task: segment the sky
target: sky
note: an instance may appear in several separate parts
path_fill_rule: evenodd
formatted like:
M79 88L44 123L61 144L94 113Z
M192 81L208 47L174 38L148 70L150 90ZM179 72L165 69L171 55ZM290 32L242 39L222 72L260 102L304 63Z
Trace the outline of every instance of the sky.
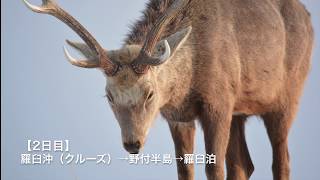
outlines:
M62 49L66 38L73 40L79 40L76 34L65 25L52 17L33 13L26 8L20 0L1 0L1 125L1 179L8 180L34 180L43 179L52 180L59 179L63 180L110 179L125 180L129 178L143 180L177 179L175 162L171 165L132 165L125 160L117 159L129 156L122 146L119 126L104 96L105 78L100 71L76 68L66 61ZM305 179L307 180L320 179L318 171L320 159L320 123L318 114L320 103L320 48L319 44L320 22L320 0L302 0L311 14L316 37L311 71L309 75L301 101L299 112L291 130L289 138L289 149L291 157L291 176L293 180ZM106 1L90 0L66 1L58 0L59 4L74 16L89 29L102 45L108 49L116 49L121 47L125 35L129 30L129 25L141 16L146 0L127 1L129 0ZM83 164L72 163L68 165L63 165L58 161L62 153L52 152L54 159L51 165L21 165L21 154L31 153L27 150L28 140L39 141L69 140L69 153L92 157L103 154L110 154L112 158L110 165L104 165L87 162ZM271 164L272 160L272 152L263 123L260 119L253 117L246 123L246 137L255 168L252 180L267 180L272 178ZM162 118L158 117L148 137L143 153L148 154L174 154L174 147L167 123ZM204 143L201 128L197 127L195 153L204 153ZM195 180L205 179L204 165L195 165ZM40 1L32 0L31 2L40 4ZM30 152L39 154L49 152Z

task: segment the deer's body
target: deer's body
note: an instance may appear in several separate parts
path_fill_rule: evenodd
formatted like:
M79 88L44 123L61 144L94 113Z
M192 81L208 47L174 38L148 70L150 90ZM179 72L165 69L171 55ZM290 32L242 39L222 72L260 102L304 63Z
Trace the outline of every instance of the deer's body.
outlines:
M204 99L215 99L226 91L230 91L234 104L234 111L249 115L259 115L274 110L279 104L279 100L285 97L290 86L297 83L295 90L302 89L303 82L309 69L313 37L309 15L301 4L295 0L285 0L281 1L261 0L257 1L253 0L236 1L230 0L218 1L204 0L193 1L194 6L189 7L192 12L192 17L184 19L190 19L193 29L190 36L182 48L175 53L175 58L165 64L166 68L161 67L162 75L158 77L159 82L163 82L163 90L170 99L162 109L164 115L169 117L171 113L176 114L175 109L183 114L189 114L184 111L197 113L191 104L195 104ZM135 31L130 34L126 40L126 44L142 44L153 22L141 21L134 26ZM150 11L159 7L165 10L166 4L170 6L170 1L163 1L154 7L149 6L148 14L148 18L159 16L162 12ZM164 34L173 34L179 27L169 28ZM150 4L156 5L157 0L153 0Z
M68 43L82 52L88 59L101 59L97 67L105 71L107 75L107 85L106 89L109 101L122 130L122 136L125 148L132 153L137 153L144 143L147 132L151 125L152 121L159 111L168 120L175 146L177 156L182 156L187 153L192 153L195 126L193 121L198 119L203 127L207 154L216 154L217 160L217 165L206 165L206 171L208 179L224 179L224 161L226 156L228 175L228 179L246 179L250 177L253 167L247 147L244 134L244 123L247 117L253 115L261 116L264 120L273 150L273 173L275 179L289 179L289 157L287 143L288 132L295 115L300 95L309 69L313 40L313 33L309 15L303 6L296 0L195 0L185 1L186 7L179 9L180 13L176 14L170 10L182 5L184 1L164 0L151 0L148 5L143 18L135 24L121 49L107 52L108 58L98 48L87 42L91 50L84 44ZM178 167L179 179L193 179L193 166L184 164L178 161ZM71 58L73 64L83 67L93 67L97 61L85 64L76 62ZM164 20L168 16L176 16L169 23ZM157 59L150 56L158 53ZM165 18L159 18L165 13ZM92 54L91 49L97 51Z
M220 121L231 121L231 112L236 112L244 115L233 118L243 122L233 122L235 136L230 140L234 144L243 141L242 145L233 146L229 148L239 149L243 148L242 155L229 156L228 169L231 173L230 177L249 177L253 170L250 158L246 146L244 137L236 133L244 133L243 123L248 115L261 115L265 121L274 151L274 161L273 166L275 179L287 179L289 175L289 161L287 151L287 137L290 126L294 117L303 85L309 69L313 42L313 34L309 14L301 4L295 0L272 1L268 0L244 0L240 1L228 0L221 1L205 0L192 1L188 11L183 13L191 17L184 17L192 23L193 31L182 49L176 52L175 57L161 67L162 72L158 79L161 90L168 97L161 108L161 113L168 121L191 121L198 118L206 131L212 131L207 133L206 144L213 144L217 146L214 152L218 153L221 149L225 149L228 136L230 125L220 125L216 131L207 128L216 117L224 116ZM137 23L126 41L129 45L143 43L145 34L140 32L146 32L152 23L142 20ZM190 133L180 133L180 139L176 137L178 144L190 147L188 153L192 152L192 143L185 142L193 132L192 125L185 125ZM147 17L158 16L157 12L149 9L165 9L166 0L154 7L157 1L151 1L149 8L146 12ZM183 20L176 20L164 34L171 34L175 32L179 23L183 26ZM178 130L178 123L169 123L174 129ZM180 177L193 172L185 173L185 169L180 170ZM218 159L224 157L225 150L221 150ZM214 134L217 130L221 133L216 140ZM234 155L234 151L230 149L230 155ZM231 171L240 171L233 175ZM177 152L182 147L176 147ZM222 169L224 163L219 163Z

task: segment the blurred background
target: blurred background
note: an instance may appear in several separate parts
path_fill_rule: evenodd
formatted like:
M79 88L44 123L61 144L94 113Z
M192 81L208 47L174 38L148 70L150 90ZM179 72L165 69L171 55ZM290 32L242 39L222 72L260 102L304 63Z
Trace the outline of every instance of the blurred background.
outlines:
M64 180L111 179L124 180L129 179L138 180L152 180L177 179L175 163L171 165L130 165L125 161L115 159L128 156L122 147L119 127L104 97L105 79L99 71L76 68L67 62L62 51L65 39L76 40L81 39L64 24L52 17L37 14L28 10L20 0L1 0L1 129L1 179L8 180L38 180L42 179L53 180L57 179ZM311 12L316 38L316 43L313 55L313 64L302 99L299 112L290 134L289 139L291 159L291 175L293 180L303 179L308 180L320 179L319 171L320 155L320 123L318 114L320 103L320 49L319 45L320 21L320 0L302 0L306 7ZM147 0L138 0L132 1L124 0L110 1L88 0L66 1L58 0L59 4L80 21L98 40L106 49L116 49L121 46L124 38L129 29L129 25L139 18ZM70 140L70 152L91 156L103 153L110 153L113 159L110 165L97 165L91 162L80 165L61 165L58 160L58 154L54 154L56 159L51 165L20 165L20 155L27 152L27 140L66 140ZM271 169L272 157L271 147L262 121L254 117L249 120L246 127L246 135L250 151L255 167L252 180L268 180L273 178ZM142 153L174 154L174 147L167 123L159 116L151 130L145 147ZM196 153L205 153L202 131L198 125L196 140ZM195 180L205 179L204 165L195 165ZM31 3L40 4L40 0L32 0Z

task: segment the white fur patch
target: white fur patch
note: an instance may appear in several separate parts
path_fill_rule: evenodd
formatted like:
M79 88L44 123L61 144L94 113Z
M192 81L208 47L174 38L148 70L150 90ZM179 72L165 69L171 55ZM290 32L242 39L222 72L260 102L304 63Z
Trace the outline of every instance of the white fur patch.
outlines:
M115 104L124 105L132 105L137 104L140 99L142 98L144 93L142 91L139 87L140 86L135 85L133 86L128 88L122 89L113 89L112 94L113 94L114 102Z

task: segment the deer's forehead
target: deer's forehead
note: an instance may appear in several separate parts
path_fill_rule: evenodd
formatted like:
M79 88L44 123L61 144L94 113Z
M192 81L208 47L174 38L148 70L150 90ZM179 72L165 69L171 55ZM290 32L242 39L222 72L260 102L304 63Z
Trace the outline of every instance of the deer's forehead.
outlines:
M137 76L133 70L128 66L122 66L122 69L114 76L110 76L112 77L107 76L107 85L111 87L112 86L130 87L139 82L142 77Z
M138 104L139 100L140 101L144 94L144 92L139 85L135 85L127 88L114 88L113 90L113 94L115 102L116 103L120 105L131 105Z
M114 77L107 77L107 88L110 89L117 89L120 91L122 91L130 89L147 89L152 85L151 80L148 76L149 75L145 75L140 77L134 74L134 72L127 72L126 70L124 71L123 71L116 76Z
M142 102L148 90L148 86L146 84L136 83L135 84L124 86L126 85L122 85L120 86L115 84L109 85L108 89L109 93L111 93L115 103L118 105L125 105L123 106L131 105L135 105L140 103L138 102Z
M111 77L107 77L107 91L109 91L112 95L116 104L121 105L132 105L137 104L141 101L143 101L145 95L152 87L153 86L152 79L151 75L149 74L150 72L141 76L137 76L130 67L126 66L124 66L124 68L115 76Z
M154 82L154 78L155 76L154 72L150 70L146 74L140 75L136 74L131 67L132 66L124 65L120 71L114 76L106 76L107 78L107 85L110 86L129 87L130 87L137 84L143 86L147 86L153 83L150 82Z

